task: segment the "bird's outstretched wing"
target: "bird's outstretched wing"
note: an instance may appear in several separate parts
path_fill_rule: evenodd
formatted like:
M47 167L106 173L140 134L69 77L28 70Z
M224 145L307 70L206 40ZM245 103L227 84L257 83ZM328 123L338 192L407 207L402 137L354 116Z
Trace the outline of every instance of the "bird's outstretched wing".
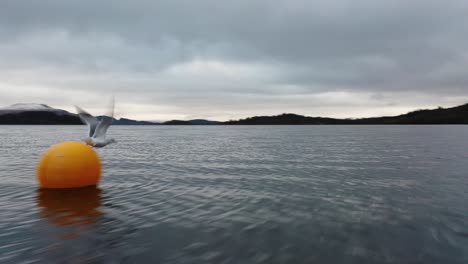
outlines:
M94 135L98 125L100 123L98 119L87 112L81 108L75 105L75 107L82 122L88 126L88 136L91 137Z
M114 95L111 99L109 107L109 115L107 116L111 116L109 117L114 118L115 101L115 99Z
M94 138L100 138L104 139L108 129L112 123L114 118L114 108L115 102L114 98L112 98L110 110L110 116L103 116L97 126L95 131L93 135Z
M96 138L96 139L100 138L104 139L107 131L111 124L112 124L113 118L107 116L103 116L98 124L94 133L92 137Z

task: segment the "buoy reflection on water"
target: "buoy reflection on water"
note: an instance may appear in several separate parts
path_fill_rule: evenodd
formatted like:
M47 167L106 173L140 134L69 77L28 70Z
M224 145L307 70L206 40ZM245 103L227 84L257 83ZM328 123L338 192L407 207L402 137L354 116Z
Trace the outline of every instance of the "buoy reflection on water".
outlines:
M41 217L48 220L55 225L62 226L78 224L79 225L89 225L96 222L97 218L103 214L99 209L101 205L101 197L102 189L92 186L90 187L63 189L39 189L37 196L37 204L40 209Z

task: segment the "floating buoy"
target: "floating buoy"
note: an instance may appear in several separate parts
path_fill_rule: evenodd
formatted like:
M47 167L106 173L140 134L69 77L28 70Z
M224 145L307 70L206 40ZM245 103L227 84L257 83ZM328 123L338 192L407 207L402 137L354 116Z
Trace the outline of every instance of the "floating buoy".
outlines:
M101 162L99 157L92 147L80 142L71 142L63 142L52 146L44 153L38 164L37 171L37 178L41 188L73 188L97 185L100 179L101 171Z

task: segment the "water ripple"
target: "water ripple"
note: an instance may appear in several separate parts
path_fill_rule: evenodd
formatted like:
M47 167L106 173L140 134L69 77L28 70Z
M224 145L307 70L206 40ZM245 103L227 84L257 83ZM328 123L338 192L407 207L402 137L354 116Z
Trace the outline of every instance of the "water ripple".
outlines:
M0 128L4 140L0 148L0 211L0 263L145 263L150 259L156 263L466 263L468 259L468 215L466 211L468 158L468 129L461 126L420 127L416 126L368 126L192 127L111 127L110 133L118 139L118 143L98 150L103 162L104 173L99 188L86 188L73 191L48 191L36 189L35 168L39 155L51 145L60 141L81 138L84 126L44 126L24 127L6 126Z

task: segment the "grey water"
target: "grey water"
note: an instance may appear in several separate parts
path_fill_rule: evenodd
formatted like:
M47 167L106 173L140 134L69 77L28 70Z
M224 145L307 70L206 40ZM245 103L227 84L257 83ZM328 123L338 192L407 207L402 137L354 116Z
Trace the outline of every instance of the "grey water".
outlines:
M150 126L113 126L108 133L119 142L98 150L103 164L103 174L98 187L62 191L39 190L35 176L36 165L42 153L55 143L84 138L85 126L0 126L0 263L426 263L468 263L468 126Z

